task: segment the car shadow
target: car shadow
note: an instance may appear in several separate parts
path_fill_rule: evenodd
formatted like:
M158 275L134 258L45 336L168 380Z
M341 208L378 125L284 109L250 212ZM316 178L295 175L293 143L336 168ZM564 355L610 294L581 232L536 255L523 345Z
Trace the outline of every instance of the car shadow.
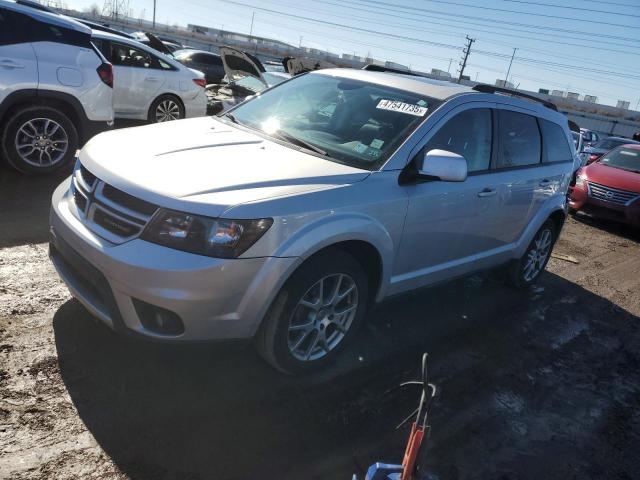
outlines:
M581 212L578 212L572 217L577 221L581 223L607 232L633 241L640 242L640 226L636 227L611 220L585 214Z
M62 181L72 173L72 165L50 175L40 176L31 176L20 173L4 165L0 165L0 232L0 248L17 246L26 244L46 242L48 237L48 219L52 193Z
M474 478L577 478L631 477L640 465L634 449L640 444L637 430L640 345L638 318L575 284L547 272L538 286L525 291L513 290L491 276L476 276L387 301L375 310L354 344L334 365L322 373L304 377L286 377L267 366L247 344L210 343L171 345L134 340L116 335L90 316L76 300L67 301L56 313L53 322L61 376L83 422L107 454L128 478L253 479L261 478L306 479L350 478L375 461L401 462L407 430L393 428L417 406L418 392L383 393L403 380L417 378L422 351L430 352L431 378L441 390L432 412L432 429L425 465L441 479Z

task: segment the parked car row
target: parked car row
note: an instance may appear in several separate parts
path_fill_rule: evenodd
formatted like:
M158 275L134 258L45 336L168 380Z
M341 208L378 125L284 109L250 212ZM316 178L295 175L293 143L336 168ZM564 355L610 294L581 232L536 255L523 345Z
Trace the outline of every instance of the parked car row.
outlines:
M27 1L0 0L0 154L13 168L26 173L49 173L69 163L83 144L96 133L111 128L115 118L137 119L158 122L205 115L207 103L204 74L192 69L123 33L105 27L93 29L86 24Z

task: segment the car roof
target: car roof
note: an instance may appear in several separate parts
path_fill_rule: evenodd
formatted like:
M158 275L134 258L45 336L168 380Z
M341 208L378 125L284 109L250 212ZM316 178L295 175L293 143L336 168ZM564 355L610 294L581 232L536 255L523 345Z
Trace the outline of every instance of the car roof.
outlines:
M191 54L204 54L214 56L220 58L220 54L204 50L189 48L182 48L180 49L175 51L174 54L180 53Z
M27 4L18 3L12 0L0 0L0 7L6 8L9 10L27 15L35 20L70 29L89 35L91 34L91 29L85 25L64 15L30 6Z
M409 91L441 100L444 100L461 93L470 93L475 91L471 88L464 85L454 84L450 82L430 79L425 77L387 72L380 72L357 69L337 68L312 71L311 74L318 74L336 76L351 79L364 81Z

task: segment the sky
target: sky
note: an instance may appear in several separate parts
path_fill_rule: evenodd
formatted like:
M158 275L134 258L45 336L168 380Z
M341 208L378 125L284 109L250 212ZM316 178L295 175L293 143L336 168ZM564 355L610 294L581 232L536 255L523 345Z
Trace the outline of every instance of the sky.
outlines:
M516 51L508 78L519 88L536 91L540 88L564 90L597 96L599 103L615 105L617 100L629 100L632 109L637 109L640 99L640 0L618 0L611 2L592 0L483 0L416 0L409 2L389 0L156 0L156 21L185 26L190 23L246 33L250 32L253 14L253 34L278 39L292 44L398 62L417 70L428 71L435 68L457 74L467 36L474 38L465 74L474 80L493 84L497 78L505 79L512 54ZM152 18L153 0L128 0L133 17ZM67 7L83 10L94 4L102 8L102 0L64 0Z

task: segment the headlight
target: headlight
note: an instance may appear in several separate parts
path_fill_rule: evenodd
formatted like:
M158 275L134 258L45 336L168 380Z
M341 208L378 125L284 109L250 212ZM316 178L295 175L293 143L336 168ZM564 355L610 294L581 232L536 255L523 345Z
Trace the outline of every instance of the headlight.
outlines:
M140 237L144 240L171 248L208 256L222 258L235 258L242 254L250 247L269 229L273 222L271 218L251 220L242 220L220 219L200 216L169 210L160 210L153 218Z
M582 171L583 170L579 170L576 175L576 180L575 185L578 187L583 187L584 184L587 179L587 178Z

